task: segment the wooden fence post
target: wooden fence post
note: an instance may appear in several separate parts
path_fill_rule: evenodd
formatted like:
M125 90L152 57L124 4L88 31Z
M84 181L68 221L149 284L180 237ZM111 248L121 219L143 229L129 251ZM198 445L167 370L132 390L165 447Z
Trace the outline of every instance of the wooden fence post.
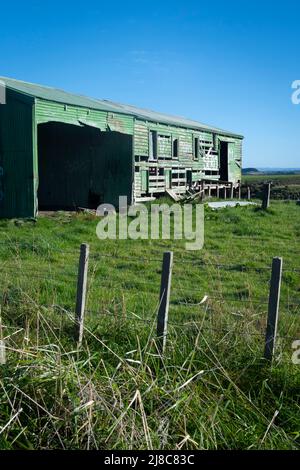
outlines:
M88 266L89 250L89 244L81 244L80 248L80 252L78 272L77 291L77 295L75 312L76 334L79 347L82 343L83 333L84 320L85 306L87 285Z
M271 276L269 297L268 312L267 326L266 330L265 343L265 348L264 355L265 359L272 361L273 355L275 350L277 329L279 311L280 293L282 273L282 258L278 257L274 257L272 264L272 272Z
M158 346L160 354L164 354L166 343L167 328L169 305L170 293L172 272L173 258L173 252L165 252L163 256L162 272L161 277L160 295L159 302L159 308L157 318L157 328Z
M262 209L266 209L269 208L270 204L270 192L271 184L269 183L265 184L264 185L263 193L262 204Z
M249 186L247 188L247 199L250 200L251 198L251 190Z
M6 363L6 352L5 343L3 339L2 326L1 309L1 305L0 307L0 365L2 365Z
M241 199L241 183L239 183L238 188L238 199Z
M230 198L233 199L234 197L234 185L235 184L231 183L230 190Z
M201 188L200 190L201 194L201 198L200 198L202 202L205 198L205 195L204 182L205 181L201 180Z
M0 365L2 365L6 364L6 349L5 344L3 340L0 340Z

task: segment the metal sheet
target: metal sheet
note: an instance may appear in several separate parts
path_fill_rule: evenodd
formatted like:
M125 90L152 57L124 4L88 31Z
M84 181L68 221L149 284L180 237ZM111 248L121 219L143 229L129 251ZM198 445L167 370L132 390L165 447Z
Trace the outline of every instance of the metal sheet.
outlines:
M91 98L76 94L69 93L62 90L45 86L39 85L4 77L0 77L7 87L21 92L34 97L49 101L83 107L91 109L99 110L131 116L154 122L160 122L192 129L207 130L220 133L220 134L234 137L243 138L241 135L231 132L193 120L182 117L170 115L136 107L131 105L122 104L107 100L103 100Z

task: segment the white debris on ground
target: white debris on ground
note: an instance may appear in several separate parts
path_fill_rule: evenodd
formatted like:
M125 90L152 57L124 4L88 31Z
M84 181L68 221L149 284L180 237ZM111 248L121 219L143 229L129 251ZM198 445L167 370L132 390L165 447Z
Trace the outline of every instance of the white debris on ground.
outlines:
M243 201L237 200L239 201L226 201L212 202L208 202L207 204L210 208L214 209L218 209L226 207L246 206L249 205L256 205L258 204L253 202L247 201Z

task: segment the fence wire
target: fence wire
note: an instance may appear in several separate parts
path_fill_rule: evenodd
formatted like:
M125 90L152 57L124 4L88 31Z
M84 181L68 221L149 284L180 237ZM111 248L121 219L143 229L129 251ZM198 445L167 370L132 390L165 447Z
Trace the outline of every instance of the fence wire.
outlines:
M92 296L101 289L120 290L124 292L156 297L156 305L159 305L159 280L161 269L162 257L152 253L148 257L138 256L128 256L117 253L90 253L89 260L97 264L90 264L88 296ZM194 260L183 259L179 257L175 261L173 273L173 285L171 292L170 309L177 307L198 308L206 309L212 303L216 303L229 305L234 304L249 306L257 305L263 307L267 306L269 302L269 297L246 296L238 298L233 294L216 295L216 291L205 293L188 285L176 284L177 279L176 274L178 264L206 269L200 271L201 275L214 274L211 270L216 269L219 276L226 272L237 272L242 275L252 272L257 274L264 273L271 273L271 266L253 266L253 264L238 263L232 264L198 259ZM79 255L79 250L75 252L70 250L56 249L47 246L43 247L33 245L32 249L35 254L39 255L39 250L61 253L75 257L73 270L60 265L47 268L47 265L38 267L31 260L22 262L18 257L15 264L3 262L1 268L0 279L14 275L13 283L16 284L19 275L28 281L36 279L50 283L63 285L70 281L76 290L77 278L77 262ZM156 280L147 278L127 281L107 279L106 274L98 271L98 263L107 259L116 263L129 262L128 269L132 270L132 264L138 266L142 269L150 263L159 263L155 273ZM202 331L209 331L227 334L235 333L236 328L231 325L231 329L206 325L201 321L190 318L184 322L169 320L168 325L176 330L195 327ZM108 316L128 321L128 314L122 315L104 310L87 309L86 312L100 317ZM156 318L142 318L133 312L129 312L131 320L149 325L155 325ZM294 296L280 305L281 309L299 308L300 302ZM238 331L239 335L261 337L265 336L265 332ZM283 268L283 280L286 273L300 273L300 269L292 267ZM298 338L280 333L279 337L285 340L293 340ZM28 244L19 245L20 250L24 249L28 250ZM199 298L199 302L189 299L189 295ZM6 246L11 243L16 248L15 242L6 242ZM137 276L141 276L141 272L135 272ZM2 285L1 295L5 292ZM237 323L237 327L241 327L241 323ZM187 277L192 275L187 272ZM57 275L61 279L55 279ZM200 282L198 276L196 282Z

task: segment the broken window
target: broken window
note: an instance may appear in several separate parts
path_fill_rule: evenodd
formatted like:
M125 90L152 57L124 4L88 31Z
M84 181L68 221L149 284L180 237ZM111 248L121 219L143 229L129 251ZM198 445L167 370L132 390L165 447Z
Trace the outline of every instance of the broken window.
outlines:
M158 157L164 159L168 159L172 158L171 139L171 135L159 134L158 137Z
M149 175L154 176L158 175L157 174L157 169L156 167L153 167L149 168Z

